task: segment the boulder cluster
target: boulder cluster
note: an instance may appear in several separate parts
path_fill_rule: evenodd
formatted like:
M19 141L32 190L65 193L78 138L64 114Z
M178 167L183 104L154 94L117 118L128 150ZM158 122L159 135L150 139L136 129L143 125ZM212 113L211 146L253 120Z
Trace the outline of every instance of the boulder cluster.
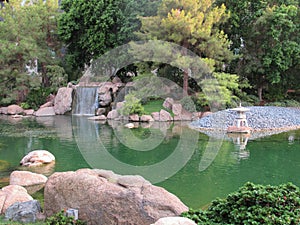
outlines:
M149 115L144 115L140 116L136 114L124 116L119 113L124 105L124 99L125 93L129 93L134 87L134 84L130 82L126 84L123 83L119 80L114 80L110 82L89 83L87 87L85 83L80 83L77 85L72 85L70 82L67 87L59 88L56 96L50 95L47 102L39 107L39 109L35 111L32 109L25 110L18 105L11 105L7 107L0 107L0 114L13 115L13 117L34 116L38 117L47 116L61 115L73 113L78 114L76 105L77 97L77 90L87 88L96 88L97 98L92 112L95 116L88 118L92 120L123 120L133 122L147 122L160 121L164 122L171 121L191 121L197 119L203 115L200 113L192 113L184 109L181 103L169 97L166 98L163 104L164 109L163 109L158 112L154 112Z
M195 225L194 222L186 218L178 217L181 213L188 210L188 207L175 196L164 189L153 185L142 177L137 175L119 175L111 171L96 169L81 169L76 171L60 172L53 173L48 177L42 174L30 172L22 169L38 168L53 163L55 159L51 153L45 150L37 150L27 154L20 162L21 167L19 171L14 171L10 174L9 185L0 189L0 214L5 215L5 220L16 221L23 223L33 223L46 218L63 210L67 212L71 211L76 211L76 218L91 224L149 224L158 225L175 224L173 225L188 224ZM33 199L31 195L39 190L44 187L44 210L38 201Z

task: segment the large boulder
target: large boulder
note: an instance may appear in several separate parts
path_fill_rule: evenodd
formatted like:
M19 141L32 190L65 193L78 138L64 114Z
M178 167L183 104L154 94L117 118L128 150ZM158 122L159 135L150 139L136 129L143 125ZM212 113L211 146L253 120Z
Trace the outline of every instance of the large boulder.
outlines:
M10 175L10 183L11 185L28 186L41 184L45 184L47 180L47 177L41 174L34 173L27 171L13 171Z
M90 224L151 224L163 217L176 216L189 209L176 196L168 192L163 188L151 185L149 182L140 176L123 176L115 174L110 171L100 170L82 169L75 172L57 172L50 176L45 186L44 199L44 211L47 217L65 208L76 208L79 212L79 219L86 221Z
M27 191L24 187L16 185L10 185L3 187L0 191L0 214L1 214L5 213L8 207L17 202L24 202L29 201L34 199L29 195Z
M56 115L54 109L54 107L47 107L43 108L40 108L33 114L38 117L47 116L52 116Z
M159 121L165 122L168 121L173 121L173 118L170 113L165 110L161 109L161 111L159 113Z
M40 203L36 200L31 200L33 201L21 202L17 202L12 205L8 207L5 213L5 219L10 221L14 221L24 223L35 223L39 217L40 213L41 215L42 209Z
M72 110L72 102L73 92L73 88L67 87L62 87L61 89L60 87L54 101L54 110L56 114L60 114L62 115Z
M25 166L39 166L45 164L53 163L55 161L55 157L49 152L45 150L36 150L30 152L25 156L23 158L20 162L20 165Z
M158 112L152 112L151 114L152 118L156 121L159 121L160 119L160 113Z
M20 106L16 105L11 105L7 107L7 114L12 115L18 114L22 114L24 110Z
M181 115L183 107L182 106L180 103L175 103L177 104L173 104L172 107L172 111L176 116Z

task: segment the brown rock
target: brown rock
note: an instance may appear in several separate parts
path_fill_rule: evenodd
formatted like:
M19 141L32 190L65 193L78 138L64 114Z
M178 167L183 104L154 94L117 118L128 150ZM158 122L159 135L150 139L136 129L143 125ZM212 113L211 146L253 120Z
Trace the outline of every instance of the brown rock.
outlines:
M34 199L28 194L26 189L23 187L16 185L8 185L10 186L3 187L0 191L0 214L4 214L7 208L13 204L17 202L24 202L29 201Z
M174 120L177 121L189 121L193 120L193 114L189 112L185 111L186 112L182 112L182 114L175 116L174 115Z
M175 115L181 115L182 111L182 105L179 103L175 103L177 104L173 104L172 107L172 111L174 114Z
M99 116L89 117L88 120L96 120L94 121L101 120L106 120L107 119L105 115L101 115Z
M0 110L0 114L5 114L6 116L7 112L7 107L1 107Z
M134 115L129 115L129 121L138 122L140 121L140 118L138 114L132 114Z
M201 114L201 118L205 117L212 114L213 113L209 111L205 111L207 112L204 112Z
M54 107L44 107L46 108L41 108L37 110L34 114L34 115L38 117L47 116L54 116L56 115L54 109Z
M159 121L160 119L160 113L158 112L155 112L151 113L152 118L156 121Z
M154 120L151 115L142 115L140 119L142 123L143 122L153 122Z
M107 119L115 119L119 117L119 114L117 110L113 110L109 112L107 116Z
M75 172L65 172L55 173L49 177L45 187L44 199L45 199L44 209L46 216L50 216L64 208L75 208L79 210L79 219L86 221L90 224L149 224L153 223L162 217L173 216L177 216L189 209L177 197L160 187L154 186L140 176L122 176L114 174L110 171L103 173L103 171L87 169L82 169Z
M24 110L24 114L28 116L30 116L34 114L34 110L32 109L27 109L29 110Z
M107 92L103 94L99 94L98 98L99 100L99 105L103 107L108 106L110 105L112 101L112 97L110 92Z
M18 114L22 114L24 110L20 106L16 105L11 105L7 107L7 114L13 115Z
M53 102L52 101L48 101L50 102L47 102L39 107L40 108L52 107L53 106Z
M99 108L96 110L96 114L97 116L106 114L107 111L106 108Z
M118 77L114 77L112 81L113 84L122 83L121 79Z
M40 184L45 184L47 180L47 177L41 174L34 173L27 171L13 171L10 175L10 185L15 185L24 186L28 186Z
M163 104L163 107L167 109L172 110L172 107L174 103L174 99L172 98L168 98L170 97L166 98Z
M161 109L160 113L158 114L160 115L159 120L160 121L166 122L167 121L173 121L173 119L169 112L168 112L165 110Z
M62 87L61 89L60 87L54 101L54 110L56 114L61 114L61 115L72 110L73 88L67 87Z

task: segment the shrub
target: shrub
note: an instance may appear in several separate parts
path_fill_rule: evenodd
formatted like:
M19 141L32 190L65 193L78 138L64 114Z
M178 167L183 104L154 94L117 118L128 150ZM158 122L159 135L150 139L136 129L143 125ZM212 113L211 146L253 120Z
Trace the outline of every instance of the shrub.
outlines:
M20 105L21 108L25 109L25 110L30 108L30 105L26 102L22 102Z
M79 220L74 220L74 217L67 217L65 214L65 210L63 210L59 212L46 219L45 224L50 225L85 225L86 223L86 222Z
M266 186L258 185L248 182L235 193L228 195L226 199L218 199L213 201L211 205L206 211L189 209L191 210L182 214L182 216L189 218L195 221L196 223L205 225L210 224L279 224L285 225L290 224L300 224L300 195L299 188L290 183L277 186L272 186L268 185Z
M285 102L287 107L300 107L300 103L298 101L294 100L286 100Z
M184 109L190 112L196 112L196 107L191 97L190 96L187 96L183 97L180 101L181 104Z
M26 102L32 109L37 110L39 107L40 106L45 103L48 96L50 95L51 91L49 88L38 88L40 89L35 89L30 91L26 99Z
M144 108L141 103L139 99L137 98L132 94L129 94L125 96L125 103L120 112L123 115L127 115L136 114L141 115L145 113Z

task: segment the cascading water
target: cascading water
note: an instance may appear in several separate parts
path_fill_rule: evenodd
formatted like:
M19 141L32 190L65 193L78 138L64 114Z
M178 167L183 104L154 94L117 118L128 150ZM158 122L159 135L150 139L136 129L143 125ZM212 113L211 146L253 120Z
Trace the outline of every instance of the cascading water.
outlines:
M98 107L98 94L97 87L77 87L76 89L74 103L72 114L75 115L80 115L84 116L89 115L95 115L95 111Z

